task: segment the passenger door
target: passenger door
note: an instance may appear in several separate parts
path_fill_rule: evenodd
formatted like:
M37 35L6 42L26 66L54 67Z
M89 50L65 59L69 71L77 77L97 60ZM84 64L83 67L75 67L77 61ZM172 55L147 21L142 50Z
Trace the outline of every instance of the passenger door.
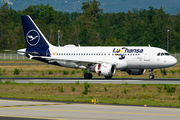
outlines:
M150 55L151 49L145 49L144 60L145 61L150 61Z

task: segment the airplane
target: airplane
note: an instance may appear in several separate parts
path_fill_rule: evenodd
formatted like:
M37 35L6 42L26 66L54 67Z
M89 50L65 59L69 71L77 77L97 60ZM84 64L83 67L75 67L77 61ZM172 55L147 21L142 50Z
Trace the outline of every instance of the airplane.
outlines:
M129 46L116 46L108 47L96 46L98 47L92 46L76 46L71 44L63 46L58 46L58 47L51 45L31 18L31 17L27 15L22 15L21 19L23 27L25 40L26 42L27 48L17 50L17 54L23 55L29 58L50 64L59 66L64 67L82 69L87 69L87 73L84 76L85 79L92 79L92 75L91 72L96 72L99 76L103 76L107 79L111 79L117 70L125 71L130 75L141 75L145 73L146 69L150 71L149 79L154 79L153 70L158 69L170 67L176 65L177 59L170 55L167 51L160 48L148 46L135 46L137 47Z

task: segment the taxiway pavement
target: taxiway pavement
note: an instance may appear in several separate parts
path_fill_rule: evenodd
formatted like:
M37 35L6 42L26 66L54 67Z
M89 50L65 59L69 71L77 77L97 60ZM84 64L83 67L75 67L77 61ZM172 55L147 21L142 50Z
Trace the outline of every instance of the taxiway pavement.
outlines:
M76 82L82 83L86 82L94 84L106 84L110 83L117 84L180 84L180 79L155 79L151 80L153 79L137 78L114 78L110 79L98 78L89 79L79 78L21 78L23 77L19 78L13 78L1 77L0 79L4 82L8 80L11 81L18 83L78 83Z
M64 120L133 120L165 120L180 120L180 108L172 108L150 107L132 106L110 105L88 104L69 103L71 104L60 102L36 101L12 100L0 99L0 117L16 119L18 118L31 119L39 119Z

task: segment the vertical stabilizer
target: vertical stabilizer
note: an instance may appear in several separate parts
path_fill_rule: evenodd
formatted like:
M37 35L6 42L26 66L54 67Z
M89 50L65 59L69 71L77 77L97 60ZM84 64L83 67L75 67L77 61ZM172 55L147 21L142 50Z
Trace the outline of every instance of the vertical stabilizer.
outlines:
M26 15L22 16L21 15L22 26L23 24L24 35L27 47L26 52L33 53L31 52L35 53L33 52L39 53L36 55L41 56L50 56L50 52L49 47L52 46L47 40L40 30L39 29L31 18L30 16ZM28 53L27 56L29 56Z
M50 44L42 33L31 18L30 16L26 15L25 16L21 16L22 25L23 25L24 34L26 42L27 48L43 47L49 47L50 45Z

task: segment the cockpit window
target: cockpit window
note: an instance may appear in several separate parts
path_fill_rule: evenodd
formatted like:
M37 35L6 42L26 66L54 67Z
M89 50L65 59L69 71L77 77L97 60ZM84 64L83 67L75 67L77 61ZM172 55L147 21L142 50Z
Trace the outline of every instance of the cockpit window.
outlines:
M165 53L166 56L169 56L169 53Z
M169 56L169 53L158 53L157 56Z

